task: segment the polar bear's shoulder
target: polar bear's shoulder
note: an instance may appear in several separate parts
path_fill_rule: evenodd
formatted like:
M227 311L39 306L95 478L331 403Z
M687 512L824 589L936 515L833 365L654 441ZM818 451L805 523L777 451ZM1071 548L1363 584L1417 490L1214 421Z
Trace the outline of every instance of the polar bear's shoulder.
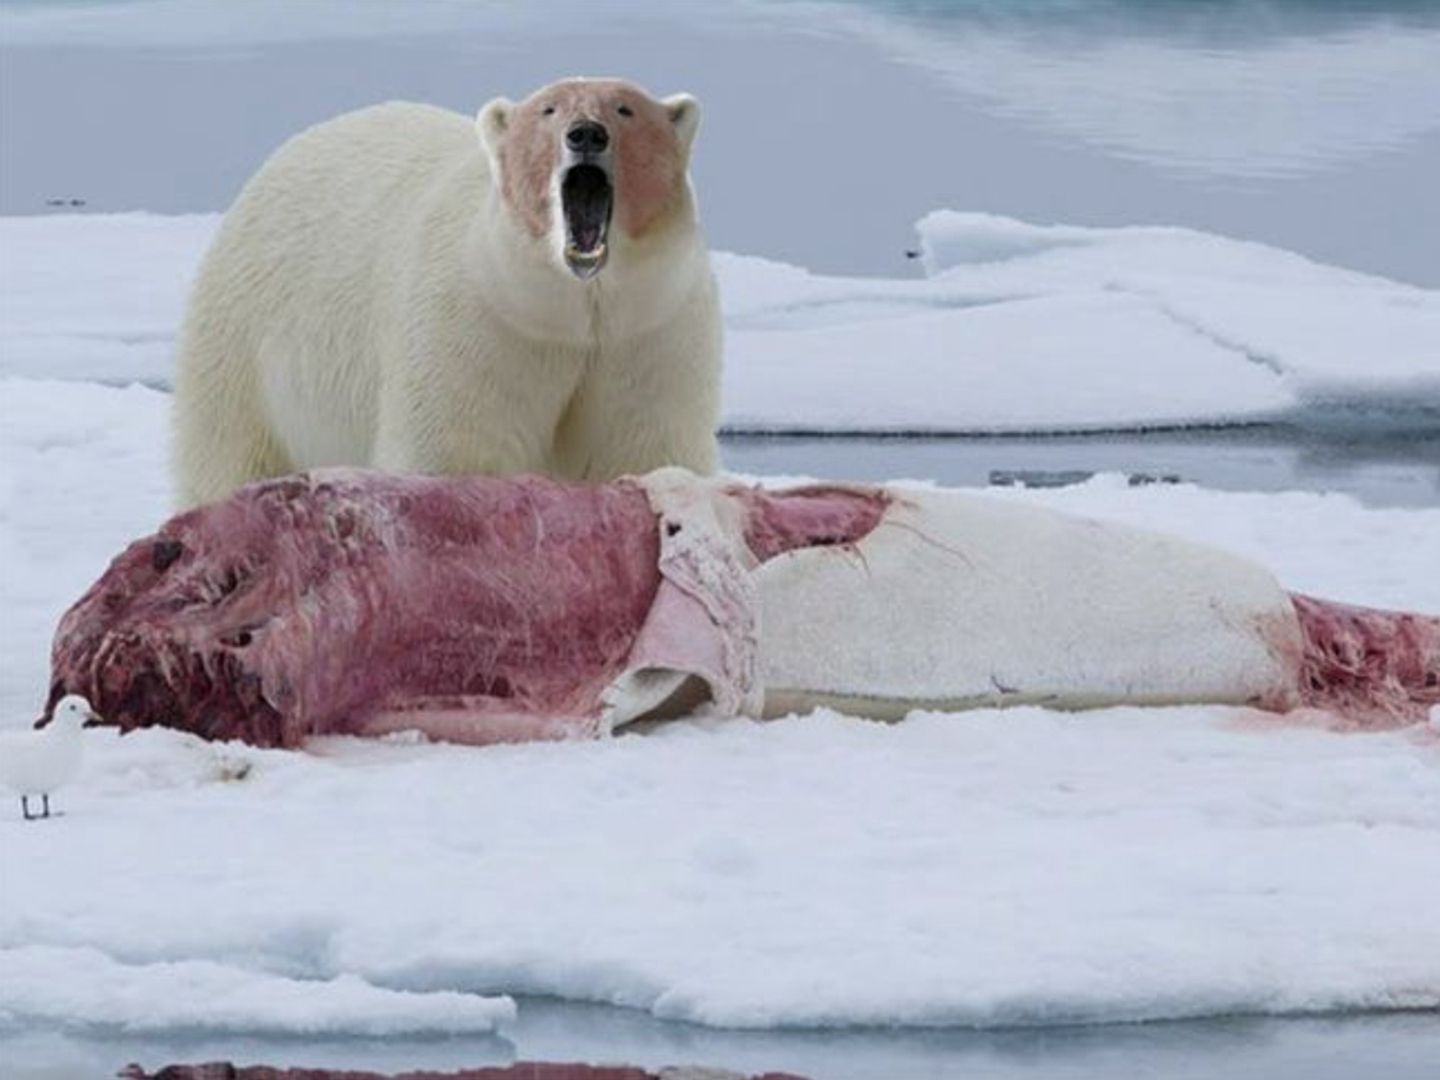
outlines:
M472 119L461 113L429 104L401 101L390 101L345 113L314 126L299 136L326 131L356 135L397 131L410 134L436 132L460 133L472 141L476 138Z
M346 113L306 129L287 141L252 180L232 215L238 218L257 212L273 216L277 199L293 204L326 205L336 209L369 204L383 193L407 192L407 204L458 169L482 183L489 169L472 120L461 113L433 106L404 102L391 102Z
M407 142L414 151L431 144L479 150L473 120L460 112L410 101L388 101L383 104L347 112L301 132L281 149L282 154L299 147L318 148L322 145L349 144L362 149L368 145L387 145Z

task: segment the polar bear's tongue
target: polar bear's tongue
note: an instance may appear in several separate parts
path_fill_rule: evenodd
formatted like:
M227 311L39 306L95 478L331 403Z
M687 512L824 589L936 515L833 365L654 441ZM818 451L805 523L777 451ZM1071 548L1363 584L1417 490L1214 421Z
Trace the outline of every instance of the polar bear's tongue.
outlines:
M612 206L612 189L606 173L598 166L583 164L570 168L562 181L561 192L566 230L566 256L573 271L580 273L577 263L593 270L604 255L606 235Z

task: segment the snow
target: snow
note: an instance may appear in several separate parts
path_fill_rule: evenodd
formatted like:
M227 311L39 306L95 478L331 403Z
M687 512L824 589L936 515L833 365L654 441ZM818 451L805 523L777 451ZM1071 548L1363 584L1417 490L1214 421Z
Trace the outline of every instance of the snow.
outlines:
M189 283L218 222L218 215L162 216L136 213L117 215L64 215L0 218L0 351L6 376L169 384L174 340Z
M202 960L126 964L92 948L23 947L3 950L7 976L0 986L0 1018L35 1018L116 1029L132 1034L176 1030L297 1036L350 1035L385 1036L490 1032L515 1017L512 1000L449 992L418 994L375 987L350 974L323 980L290 978Z
M306 755L213 745L173 732L86 730L85 766L49 822L22 823L17 805L0 808L0 1032L44 1027L346 1035L484 1031L509 1022L512 995L545 994L625 1005L661 1016L723 1026L991 1025L1372 1008L1440 1008L1440 936L1434 933L1434 888L1440 877L1440 740L1429 726L1362 735L1236 709L1190 707L1059 714L1036 709L914 715L899 725L875 725L825 711L768 724L690 720L609 741L472 749L404 740L330 740ZM1174 333L1173 376L1213 419L1232 409L1295 408L1324 386L1353 400L1425 399L1439 351L1428 346L1435 295L1229 241L1166 230L1050 230L972 217L929 219L926 281L841 281L734 255L719 260L732 332L733 395L823 360L851 378L849 397L817 383L802 415L818 425L865 394L863 420L906 404L893 358L943 339L1058 351L1062 324L1129 345ZM124 544L167 516L167 396L160 387L186 278L215 221L132 216L0 221L0 728L34 718L46 691L48 642L57 618ZM1440 508L1375 509L1342 495L1230 493L1102 476L1070 489L989 493L1177 533L1263 561L1287 587L1352 602L1440 612ZM1340 346L1266 314L1273 298L1349 305L1386 345L1361 380L1347 380ZM908 384L938 423L995 421L1006 401L993 371L966 400L933 404L933 387ZM1047 378L1050 420L1081 410L1068 396L1123 361L1083 351L1088 375ZM1267 367L1164 321L1147 295L1275 358ZM1134 386L1130 420L1162 408L1153 388ZM922 362L935 380L946 370L937 344ZM794 371L762 369L796 355Z
M728 319L727 423L736 428L791 430L998 432L1152 428L1282 421L1312 425L1436 425L1440 412L1440 293L1321 265L1277 249L1179 228L1038 226L991 215L938 210L918 223L924 281L829 279L747 258L721 256L719 270Z
M751 257L719 253L715 259L727 319L726 426L744 430L828 431L1041 432L1172 427L1282 421L1311 426L1434 429L1440 419L1440 293L1320 264L1278 249L1178 228L1038 226L990 215L939 211L918 223L925 279L834 278ZM139 214L0 218L0 346L6 374L162 386L170 382L173 341L189 280L218 219L213 215L167 217Z
M204 747L174 732L93 733L88 777L53 828L0 821L7 873L0 911L0 960L7 973L1 1008L12 1024L216 1025L277 1030L286 1022L373 1033L379 1024L475 1027L453 994L552 994L603 1001L712 1025L997 1024L1140 1019L1222 1013L1440 1006L1440 944L1433 932L1433 886L1440 872L1440 752L1411 733L1348 737L1210 709L1116 710L1075 717L1026 709L1000 714L918 715L893 728L825 713L769 724L682 725L606 742L490 749L334 742L315 755ZM224 1003L197 1004L196 986L226 986Z

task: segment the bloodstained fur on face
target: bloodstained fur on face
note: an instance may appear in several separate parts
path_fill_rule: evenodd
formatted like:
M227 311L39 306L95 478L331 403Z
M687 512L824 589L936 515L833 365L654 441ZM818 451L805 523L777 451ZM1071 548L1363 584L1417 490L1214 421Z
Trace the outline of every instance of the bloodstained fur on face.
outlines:
M550 230L552 181L559 166L563 133L579 120L591 120L604 124L614 146L615 224L628 238L641 239L679 203L685 181L686 157L664 106L639 88L622 80L565 80L538 91L513 108L499 148L502 193L508 206L519 216L532 236L539 238ZM618 114L622 103L631 110L629 118Z

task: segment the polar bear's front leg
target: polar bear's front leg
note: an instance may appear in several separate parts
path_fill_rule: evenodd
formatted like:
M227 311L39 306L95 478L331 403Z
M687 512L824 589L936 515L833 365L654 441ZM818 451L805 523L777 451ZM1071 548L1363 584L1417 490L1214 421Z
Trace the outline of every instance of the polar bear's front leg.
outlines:
M258 385L253 352L242 336L234 334L220 318L191 317L182 336L174 392L172 470L175 482L177 508L186 509L223 498L249 482L290 472L295 467L274 429ZM207 297L197 292L194 311L207 312Z

